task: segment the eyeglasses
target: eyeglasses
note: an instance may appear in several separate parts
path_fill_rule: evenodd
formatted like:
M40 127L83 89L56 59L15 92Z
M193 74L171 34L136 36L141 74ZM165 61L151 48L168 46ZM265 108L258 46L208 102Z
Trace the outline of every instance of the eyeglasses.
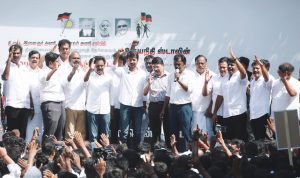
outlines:
M117 28L122 28L123 27L124 28L128 26L125 24L123 25L118 25Z

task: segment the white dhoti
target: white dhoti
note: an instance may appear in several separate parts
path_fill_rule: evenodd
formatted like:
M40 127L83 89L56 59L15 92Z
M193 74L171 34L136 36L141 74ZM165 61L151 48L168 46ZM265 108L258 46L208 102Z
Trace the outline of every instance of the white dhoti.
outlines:
M198 128L204 132L207 132L208 134L208 138L210 138L213 134L213 126L211 118L206 117L205 115L205 111L203 112L193 111L193 116L191 124L191 129L192 131L196 129L198 124Z

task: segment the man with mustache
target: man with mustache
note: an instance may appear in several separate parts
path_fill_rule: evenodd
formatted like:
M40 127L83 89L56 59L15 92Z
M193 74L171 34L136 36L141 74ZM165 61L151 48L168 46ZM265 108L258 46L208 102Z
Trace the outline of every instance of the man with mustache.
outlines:
M238 58L234 55L232 49L230 49L230 54L231 58L228 65L229 76L229 80L222 83L221 90L220 94L217 96L215 107L213 113L213 120L216 121L217 119L217 111L223 102L223 111L224 125L226 128L226 133L227 139L231 139L236 138L246 141L248 140L246 125L247 121L247 117L246 94L247 85L248 83L246 70L240 62Z
M210 138L213 134L212 129L212 125L211 118L207 115L206 114L207 109L211 110L209 107L211 99L212 96L210 92L206 93L203 93L203 88L205 88L208 82L208 78L209 79L216 74L207 68L207 58L203 55L199 55L195 57L195 64L196 68L194 80L193 85L194 90L193 90L191 98L192 98L192 102L193 116L191 124L191 129L192 131L198 128L208 133L208 137Z
M59 140L63 139L63 131L65 124L65 114L64 107L63 103L65 99L64 91L63 90L63 86L66 81L65 75L63 74L64 70L60 67L59 58L58 54L52 52L48 52L45 56L45 60L47 68L43 70L42 74L40 76L41 87L40 91L41 107L43 118L44 125L44 129L43 138L50 135L53 135Z
M104 70L106 65L106 59L102 56L95 56L93 61L90 66L90 68L84 77L84 81L86 86L87 96L86 103L87 117L87 121L88 137L90 142L92 142L96 139L97 140L100 138L101 134L109 135L110 111L110 106L112 83L112 79L111 75Z
M268 71L263 62L265 61L261 60L255 56L255 60L252 64L252 70L253 68L252 76L253 80L252 78L250 85L250 121L255 140L263 139L267 138L266 131L267 119L269 118L269 114L271 101L271 95L272 81L269 75Z
M65 98L66 123L65 128L65 134L66 138L72 138L75 131L79 131L84 139L86 135L86 119L85 115L86 91L84 85L84 79L85 73L81 66L81 57L78 51L73 51L69 56L69 64L64 68L67 74L66 78L67 82L64 88Z
M207 96L211 91L212 96L212 100L210 104L210 109L212 110L207 110L206 113L206 115L211 116L213 112L215 105L217 96L220 94L221 88L222 83L227 81L229 76L228 73L228 61L231 60L227 57L223 57L218 60L218 64L219 74L215 75L211 79L209 75L205 75L205 81L202 93L203 93L204 96ZM223 117L223 103L218 110L217 112L217 116L218 124L221 124L219 125L224 126ZM226 134L225 129L223 129L222 133L225 138L226 138ZM217 121L211 121L214 123Z
M32 137L33 130L36 128L39 128L39 138L37 138L41 141L42 137L43 127L43 121L41 108L40 95L40 85L39 74L40 76L42 70L38 66L41 56L39 52L35 50L33 50L29 52L28 57L29 65L27 69L30 76L30 85L31 103L31 107L33 107L32 113L30 114L33 114L28 120L26 135L26 141L29 142L31 141Z
M297 110L298 112L298 119L299 117L299 100L300 82L292 76L293 70L294 72L294 67L292 64L288 63L283 63L278 67L278 71L277 72L279 76L279 78L275 80L272 86L272 101L271 108L272 114L271 118L274 119L274 112L278 111L289 110Z
M5 84L4 90L5 102L6 106L5 109L5 113L7 117L7 130L19 129L21 137L25 139L26 133L27 121L29 116L30 108L30 99L29 84L29 80L28 73L25 67L20 65L20 61L22 54L22 47L18 44L16 44L9 47L9 54L4 71L2 75L2 80L4 80L4 86Z
M146 76L145 72L141 69L137 67L138 62L139 58L138 52L132 50L127 53L126 59L127 57L127 67L116 67L118 63L117 58L114 59L114 65L115 63L114 69L115 73L120 77L120 93L119 97L120 105L120 127L121 129L120 138L122 142L126 143L128 138L129 132L130 121L132 120L132 124L134 137L134 144L129 146L137 149L137 148L141 141L141 131L142 117L146 107L146 102L144 102L143 92L146 81Z

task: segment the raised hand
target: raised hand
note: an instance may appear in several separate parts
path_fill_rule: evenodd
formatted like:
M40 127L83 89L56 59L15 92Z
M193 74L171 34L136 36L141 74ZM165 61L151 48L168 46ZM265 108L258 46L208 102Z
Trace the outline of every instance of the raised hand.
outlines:
M237 58L233 51L232 47L229 48L229 52L230 58L232 58L233 60L237 59Z
M139 44L139 41L137 40L133 40L131 45L131 49L134 50L137 45Z
M272 118L268 118L270 119L267 119L267 125L269 129L271 129L275 134L276 130L276 129L274 121Z
M170 145L171 147L175 147L177 142L176 139L176 137L173 133L170 138Z
M209 81L212 77L212 75L210 75L209 70L206 70L205 73L205 83L208 83Z
M74 142L79 146L85 146L84 141L80 132L76 131L75 130L74 137Z
M43 178L56 178L56 177L51 171L47 169L48 170L43 171Z
M153 76L151 74L149 75L147 80L149 84L152 84L153 80Z
M56 44L52 47L51 52L55 52L57 48L58 45Z
M105 172L106 167L106 163L103 159L99 158L101 159L98 159L98 161L95 166L95 169L97 173L100 177L104 177L103 176Z
M263 66L263 63L262 63L260 58L255 55L255 63L256 63L261 66Z
M105 134L101 134L100 137L101 137L100 140L101 145L105 146L103 147L110 145L109 139Z

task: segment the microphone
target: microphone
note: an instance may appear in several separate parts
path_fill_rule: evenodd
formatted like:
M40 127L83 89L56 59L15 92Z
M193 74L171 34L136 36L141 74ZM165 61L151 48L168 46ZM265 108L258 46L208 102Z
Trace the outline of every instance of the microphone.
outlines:
M180 71L178 67L175 68L175 77L176 75L176 73L179 73ZM174 76L174 82L177 82L176 77L175 78Z

